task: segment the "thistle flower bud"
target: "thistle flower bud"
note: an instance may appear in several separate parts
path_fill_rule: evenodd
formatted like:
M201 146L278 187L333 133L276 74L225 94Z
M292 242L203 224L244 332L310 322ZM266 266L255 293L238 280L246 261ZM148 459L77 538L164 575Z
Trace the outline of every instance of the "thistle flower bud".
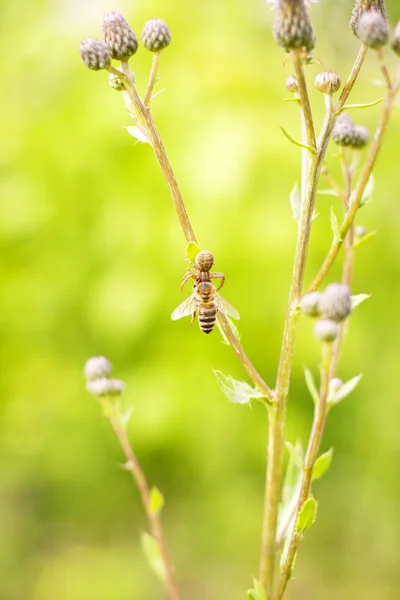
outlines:
M387 44L389 37L389 30L387 22L380 12L372 10L362 14L356 27L356 34L360 41L368 47L374 49L378 49Z
M400 56L400 21L399 21L396 26L391 40L391 47L395 53L399 56Z
M351 28L354 34L357 35L357 29L359 21L362 15L370 11L377 11L386 21L386 12L384 2L384 0L356 0L355 4L353 8L350 23Z
M338 324L332 320L319 320L315 325L314 329L314 333L316 337L320 340L324 342L333 342L336 338L338 334L339 330Z
M86 383L86 388L88 392L97 397L113 397L118 396L122 394L125 388L124 382L118 379L109 379L104 377L97 379L93 380Z
M320 315L318 305L321 294L320 292L312 292L304 295L301 299L300 304L301 312L306 315L312 317L316 317Z
M112 370L112 366L108 359L103 356L96 356L88 359L84 367L84 374L85 378L89 381L109 377Z
M286 87L289 92L294 93L298 92L299 88L297 80L293 76L289 76L286 81Z
M304 48L309 52L315 47L315 36L309 16L308 9L305 0L277 0L276 5L276 12L273 30L274 39L276 43L287 51L300 48Z
M359 149L363 147L368 144L369 138L369 132L367 128L359 125L354 125L353 138L351 146L356 149Z
M125 91L126 89L125 82L124 78L113 73L112 72L109 76L109 84L114 90L119 91Z
M104 40L111 52L111 58L122 61L127 61L131 56L135 54L138 48L137 38L122 14L115 12L110 12L103 17L103 34Z
M349 287L346 285L338 283L333 283L326 287L319 300L318 306L320 313L324 318L337 322L343 321L351 312L351 296Z
M341 79L338 73L330 71L326 71L317 74L314 80L314 85L317 90L325 94L333 94L338 91L341 85Z
M145 24L141 35L142 41L146 49L153 52L159 52L168 46L171 41L171 35L169 27L162 19L155 18L147 21Z
M79 49L80 55L86 67L92 70L100 70L109 66L111 61L111 54L107 44L92 38L89 38L81 42Z
M369 133L366 127L355 125L349 115L344 113L339 116L337 120L333 131L332 138L335 143L340 146L349 147L360 149L368 143L369 139Z
M360 225L355 228L355 235L359 240L367 234L367 229L362 225Z

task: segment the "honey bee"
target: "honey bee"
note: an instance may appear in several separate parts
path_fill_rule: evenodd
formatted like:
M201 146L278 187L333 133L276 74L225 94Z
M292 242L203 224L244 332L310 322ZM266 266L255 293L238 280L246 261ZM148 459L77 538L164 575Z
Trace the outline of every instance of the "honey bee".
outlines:
M192 295L183 301L174 311L171 316L171 320L177 320L186 316L192 315L192 319L191 323L192 325L198 312L198 320L200 328L204 333L208 334L214 329L218 311L235 319L239 319L240 317L236 309L224 298L217 292L224 285L225 277L223 273L215 272L210 272L214 262L214 257L210 252L202 251L196 255L193 265L184 276L181 286L181 291L189 279L194 279L193 291ZM217 289L213 286L212 279L220 279L220 283Z

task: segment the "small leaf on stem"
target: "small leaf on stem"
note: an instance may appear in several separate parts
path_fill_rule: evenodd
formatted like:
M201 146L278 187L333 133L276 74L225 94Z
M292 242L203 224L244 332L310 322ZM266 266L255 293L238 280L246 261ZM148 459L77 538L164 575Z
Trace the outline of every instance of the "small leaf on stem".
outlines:
M357 294L359 295L355 295L351 296L351 307L352 311L359 306L365 301L371 297L371 294Z
M333 242L334 244L338 244L341 240L340 228L336 214L335 215L333 204L331 207L331 228L333 232Z
M281 130L282 132L289 141L293 144L304 149L308 150L311 154L315 155L316 154L316 150L312 147L299 141L294 138L281 126Z
M164 498L160 491L155 487L153 487L150 492L149 509L151 513L155 514L159 514L161 511L165 503Z
M142 547L147 560L150 567L159 579L164 583L166 582L166 572L165 567L159 545L157 541L154 537L149 534L145 532L141 537Z
M377 232L375 231L371 231L359 239L352 245L352 249L354 250L359 248L359 247L363 245L369 241L375 236Z
M248 590L247 595L248 600L266 600L266 596L261 584L258 580L254 580L253 584L254 588L250 590Z
M296 525L296 533L303 533L311 527L315 521L317 513L317 502L313 497L309 497L304 503L299 513Z
M302 209L301 204L301 198L299 188L297 182L296 182L291 192L290 197L290 201L292 212L292 216L297 222L300 226L301 218L301 213Z
M373 175L371 174L368 181L361 199L360 206L363 206L368 204L371 202L374 189L375 185L375 183Z
M202 250L193 242L191 241L187 244L186 249L186 255L191 262L194 262L196 255Z
M312 476L312 481L320 478L326 473L330 466L332 461L333 451L332 447L330 450L320 455L317 459L314 465Z
M352 109L362 109L369 108L375 106L379 104L385 100L385 98L381 98L370 103L360 104L352 104L344 106L343 108L339 110L336 114L339 115L343 112Z
M330 196L339 197L339 193L335 190L333 189L322 189L324 190L319 190L317 191L318 195L323 195Z
M305 378L306 384L312 398L316 406L318 404L319 400L319 394L318 389L315 383L314 378L311 372L308 368L304 368Z
M254 388L245 382L236 380L229 375L224 375L220 370L214 370L217 380L219 386L225 395L232 403L243 404L248 404L252 398L260 400L264 403L268 402L266 398L257 388Z
M352 391L356 388L361 379L363 375L360 374L342 385L332 396L328 397L328 404L331 406L336 405L349 395L350 395Z
M145 143L150 143L147 137L144 133L139 127L135 126L130 126L126 127L127 130L130 135L138 140L138 142Z

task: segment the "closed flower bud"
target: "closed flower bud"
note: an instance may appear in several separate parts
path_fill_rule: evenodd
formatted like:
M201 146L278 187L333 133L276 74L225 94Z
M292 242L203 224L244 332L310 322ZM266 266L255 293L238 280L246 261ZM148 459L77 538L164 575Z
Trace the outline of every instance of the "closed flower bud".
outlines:
M103 32L104 40L111 52L111 58L122 61L127 61L131 56L135 54L138 48L137 38L125 19L119 12L110 12L103 17Z
M319 320L315 325L314 329L314 333L316 337L320 340L324 342L333 342L336 338L338 334L339 330L338 324L332 320Z
M146 49L153 52L159 52L168 46L171 41L171 35L169 27L162 19L155 18L147 21L145 24L141 35L142 41Z
M297 80L293 76L289 76L286 81L286 87L289 92L294 93L298 92L299 88Z
M349 287L346 285L338 283L334 283L327 286L322 294L321 294L318 305L320 313L324 318L338 322L343 321L351 312L351 296Z
M273 30L274 39L276 43L287 51L300 48L304 48L309 52L315 47L315 36L309 16L308 9L305 0L277 0L276 5L276 12Z
M352 12L350 23L351 28L354 34L357 35L357 27L360 19L363 14L372 10L377 11L386 21L386 12L384 2L384 0L356 0Z
M368 144L369 138L369 132L367 128L363 126L355 125L353 133L353 136L352 147L356 149L360 149L361 148Z
M319 310L318 305L321 294L320 292L312 292L304 295L301 299L300 305L302 313L308 316L315 317L319 316Z
M80 55L86 67L92 70L100 70L109 66L111 61L111 55L108 46L104 43L90 37L82 42L79 49Z
M109 77L109 84L114 90L119 91L125 91L126 89L124 77L119 76L113 73L111 73Z
M97 397L113 397L118 396L122 394L125 388L124 382L118 379L109 379L105 377L86 382L86 388L88 392Z
M387 22L380 12L374 10L362 13L356 28L356 34L360 41L368 47L374 49L378 49L387 44L389 37L389 30Z
M360 238L364 237L367 233L367 229L362 225L360 225L355 228L355 236L360 239Z
M338 118L335 125L332 136L333 141L339 146L348 147L359 149L366 145L369 140L369 132L364 126L355 125L353 121L348 114L341 114Z
M108 359L102 356L97 356L89 359L86 363L84 369L84 374L85 378L89 381L109 377L112 370L112 366Z
M400 56L400 21L399 21L396 26L392 37L391 43L391 47L395 53L399 56Z
M341 85L341 79L338 73L330 71L322 72L317 74L314 80L314 85L317 90L325 94L333 94L339 90Z

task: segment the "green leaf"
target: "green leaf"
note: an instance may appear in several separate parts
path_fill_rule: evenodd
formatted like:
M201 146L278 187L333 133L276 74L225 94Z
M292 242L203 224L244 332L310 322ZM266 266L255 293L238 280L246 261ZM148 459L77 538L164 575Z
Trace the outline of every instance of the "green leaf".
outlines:
M138 142L145 143L150 143L147 137L143 131L136 126L128 126L126 128L128 132L132 137L136 138Z
M303 533L311 527L315 521L317 513L317 502L313 497L309 497L304 503L299 513L296 525L296 533Z
M320 195L324 195L329 196L339 197L339 196L338 192L333 189L322 189L324 190L319 190L316 192Z
M293 144L304 149L307 149L310 153L314 155L316 154L316 150L310 146L299 141L294 138L281 126L281 130L282 132L289 141Z
M149 507L150 512L154 514L159 514L161 511L164 505L164 498L160 491L155 487L154 486L151 490L150 494Z
M187 244L186 249L186 255L191 262L194 262L196 255L202 250L192 241Z
M258 580L254 580L253 584L255 588L248 590L247 595L248 600L266 600L266 596L261 584Z
M371 294L357 294L359 295L355 295L351 296L351 305L352 311L359 306L365 301L371 297Z
M304 368L305 378L306 384L312 398L316 406L318 404L319 400L319 392L314 380L313 376L311 372L308 368Z
M363 375L360 374L342 385L336 393L331 397L329 397L328 401L329 405L335 405L342 401L345 398L350 395L352 391L356 388L361 379Z
M354 250L359 248L359 247L363 245L369 241L375 236L377 232L375 231L371 231L359 239L352 245L352 249Z
M225 315L225 317L229 323L230 326L233 331L234 334L237 339L240 340L240 334L238 329L236 325L232 320L231 318ZM217 319L217 326L220 332L223 339L223 343L227 345L231 345L219 321L219 319Z
M352 104L344 106L343 108L339 110L336 114L339 115L343 112L352 109L363 109L372 107L377 105L384 101L385 98L381 97L383 98L377 99L377 100L370 103L360 104Z
M333 447L330 450L320 455L317 459L314 465L312 476L313 481L322 477L326 473L330 466L332 461L333 453Z
M132 415L134 410L133 405L128 405L122 413L121 416L121 421L124 428L128 425L130 418Z
M371 174L368 181L361 199L360 206L363 206L368 204L371 202L373 193L374 191L375 183L373 175Z
M295 183L290 195L290 202L292 211L292 215L299 225L301 221L301 214L302 210L301 203L301 197L298 185L299 184Z
M340 242L341 240L340 228L339 225L338 220L334 211L334 208L332 204L331 209L331 228L333 232L333 243L336 244Z
M164 583L166 582L166 574L164 562L163 563L161 552L158 543L154 537L147 533L143 533L141 537L142 547L147 560L150 567L159 579Z
M285 98L284 101L286 103L296 103L300 105L301 107L301 102L300 98L296 97L293 97L289 98Z
M262 400L263 404L267 402L266 397L256 388L254 388L244 381L239 381L234 379L229 375L224 375L220 370L213 370L219 386L225 395L232 403L239 404L248 404L251 399L255 399Z

